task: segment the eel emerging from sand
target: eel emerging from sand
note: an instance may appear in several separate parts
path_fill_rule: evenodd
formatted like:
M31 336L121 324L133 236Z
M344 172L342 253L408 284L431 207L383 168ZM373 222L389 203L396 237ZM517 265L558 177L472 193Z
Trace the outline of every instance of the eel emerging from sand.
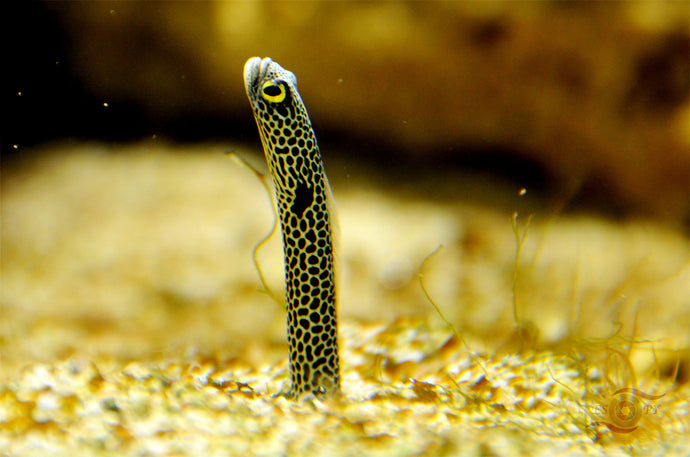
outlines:
M252 57L245 63L244 70L245 87L258 128L271 175L276 189L284 252L290 375L292 384L287 397L298 399L305 393L321 397L340 391L340 375L338 349L338 334L332 237L332 217L329 210L330 190L317 143L306 109L297 90L296 76L268 58Z

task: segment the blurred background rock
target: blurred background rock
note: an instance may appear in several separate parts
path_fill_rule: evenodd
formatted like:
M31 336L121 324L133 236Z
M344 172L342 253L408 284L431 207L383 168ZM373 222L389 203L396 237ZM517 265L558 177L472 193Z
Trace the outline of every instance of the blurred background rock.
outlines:
M534 189L574 207L595 207L611 215L652 217L687 227L690 143L688 2L297 2L104 2L3 2L3 98L2 149L5 165L22 163L30 145L69 137L124 142L155 136L181 141L214 140L244 142L259 150L255 125L244 93L241 69L248 56L269 56L296 73L323 150L340 150L338 160L361 164L406 179L456 169L494 176ZM454 197L452 186L435 196Z

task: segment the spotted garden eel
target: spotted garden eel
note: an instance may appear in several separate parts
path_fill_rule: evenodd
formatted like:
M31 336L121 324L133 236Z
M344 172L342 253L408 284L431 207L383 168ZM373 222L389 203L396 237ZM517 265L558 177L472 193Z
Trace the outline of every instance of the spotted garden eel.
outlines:
M319 398L340 391L337 317L331 223L332 216L329 210L330 189L315 136L308 114L297 89L297 80L294 74L284 69L270 58L252 57L244 65L245 87L258 128L269 169L276 191L283 242L285 269L289 358L289 368L292 385L286 396L295 399L310 393Z

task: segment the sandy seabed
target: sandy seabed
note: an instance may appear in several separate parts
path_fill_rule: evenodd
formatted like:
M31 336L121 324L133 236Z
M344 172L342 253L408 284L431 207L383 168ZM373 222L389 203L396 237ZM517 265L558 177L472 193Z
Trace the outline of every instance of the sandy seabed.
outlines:
M254 246L271 228L273 218L269 196L252 171L223 155L229 145L178 146L153 141L125 146L76 143L47 146L32 152L33 159L2 174L2 289L0 297L0 453L5 456L84 455L497 455L689 455L690 273L687 236L648 220L610 221L594 215L558 215L536 209L516 267L516 236L511 225L512 211L461 202L438 202L395 195L363 179L330 169L340 222L338 257L342 395L338 398L292 402L278 395L288 384L284 310L264 291L252 259ZM270 290L282 294L282 253L277 235L257 253ZM660 398L637 396L639 409L622 409L633 425L624 431L612 432L610 412L624 387ZM524 235L529 214L519 214L518 229Z

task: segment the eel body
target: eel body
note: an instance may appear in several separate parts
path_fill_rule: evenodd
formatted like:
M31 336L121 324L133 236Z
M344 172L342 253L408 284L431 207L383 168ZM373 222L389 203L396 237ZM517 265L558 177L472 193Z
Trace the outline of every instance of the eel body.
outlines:
M246 62L244 70L245 87L258 128L271 176L275 186L284 252L290 377L292 385L286 396L296 399L307 393L320 397L340 391L340 378L333 245L329 205L330 191L316 139L308 114L297 89L296 76L268 58L252 57Z

